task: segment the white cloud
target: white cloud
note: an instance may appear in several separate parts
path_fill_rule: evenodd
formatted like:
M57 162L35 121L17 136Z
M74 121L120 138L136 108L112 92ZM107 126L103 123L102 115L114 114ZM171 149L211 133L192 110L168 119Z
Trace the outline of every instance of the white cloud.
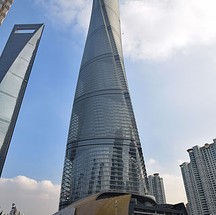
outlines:
M84 33L87 29L88 24L91 11L91 0L72 0L74 1L68 0L35 0L36 4L43 8L46 15L48 19L50 19L55 25L56 26L61 28L65 26L69 26L73 25L73 29L79 31L84 31Z
M180 176L173 175L169 174L161 174L161 176L163 179L165 189L166 199L167 203L170 204L174 204L182 202L187 203L186 195L184 190L183 185L182 177Z
M9 178L0 178L0 206L5 212L9 212L12 203L15 203L18 209L22 214L27 215L29 214L34 215L39 215L37 214L43 215L52 214L58 210L58 206L60 186L59 185L55 185L50 181L46 180L42 181L37 181L33 179L28 178L24 176L16 176L18 177L7 179Z
M149 165L153 165L157 163L157 161L155 159L151 158L150 158L147 163Z
M173 172L168 164L164 165L161 161L162 161L161 156L160 158L161 160L156 160L152 158L148 159L147 164L147 171L148 175L152 175L155 173L159 173L160 177L164 178L163 179L165 191L166 201L169 204L176 204L182 202L186 204L187 202L186 196L184 188L183 181L181 174L180 175L180 169L178 164L179 160L174 162L173 161L176 170L177 168L179 171L176 173Z
M187 161L180 159L179 158L178 163L179 165L183 164L184 162L188 162Z
M201 0L155 0L151 1L147 0L143 1L133 0L135 1L126 1L122 6L122 19L123 29L125 32L125 36L124 45L126 54L133 58L144 59L142 58L150 59L165 58L178 51L184 51L189 46L197 44L209 43L215 38L216 30L214 27L214 20L216 19L216 15L213 8L216 6L216 2L212 0L203 1Z
M121 15L122 27L124 35L123 38L125 55L134 59L148 59L155 60L167 58L177 51L186 52L188 47L198 44L208 44L216 41L216 30L215 25L216 15L215 11L216 3L214 0L160 0L121 0ZM92 0L52 0L47 1L43 0L34 0L44 8L47 16L56 23L58 20L61 25L73 26L76 30L86 31L88 26Z
M59 193L60 189L60 185L55 185L50 181L45 180L43 181L37 181L24 176L18 176L14 178L1 178L0 181L0 212L3 208L4 212L9 212L11 207L12 203L15 203L18 209L24 215L39 215L46 215L55 213L58 209ZM182 177L168 174L160 174L164 182L167 203L172 203L187 202L183 186ZM154 163L156 162L153 158L148 162ZM178 195L175 194L178 193Z

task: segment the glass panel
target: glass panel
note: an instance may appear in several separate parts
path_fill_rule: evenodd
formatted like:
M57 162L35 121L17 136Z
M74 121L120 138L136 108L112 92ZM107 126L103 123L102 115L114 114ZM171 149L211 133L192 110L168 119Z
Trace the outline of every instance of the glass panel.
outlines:
M1 109L0 114L0 118L7 121L10 121L13 113L16 102L16 99L4 94L1 91L0 93L0 105Z
M0 151L6 134L7 130L9 126L9 123L2 121L0 117Z
M26 61L27 61L27 63L31 60L33 51L34 51L35 46L34 46L29 43L25 46L25 47L21 53L19 57L20 58Z
M21 78L14 75L8 72L2 81L0 85L0 91L1 91L10 95L14 97L18 97L18 94L23 80Z

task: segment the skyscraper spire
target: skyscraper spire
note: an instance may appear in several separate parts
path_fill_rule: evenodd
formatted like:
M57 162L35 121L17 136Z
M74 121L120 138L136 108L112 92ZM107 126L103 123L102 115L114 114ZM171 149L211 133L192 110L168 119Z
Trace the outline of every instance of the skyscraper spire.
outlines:
M118 0L94 0L93 3L91 19L80 70L75 96L70 124L67 145L63 174L59 209L61 209L77 200L97 192L110 190L115 191L130 192L140 194L144 194L148 191L146 190L147 176L142 151L126 80L122 49Z

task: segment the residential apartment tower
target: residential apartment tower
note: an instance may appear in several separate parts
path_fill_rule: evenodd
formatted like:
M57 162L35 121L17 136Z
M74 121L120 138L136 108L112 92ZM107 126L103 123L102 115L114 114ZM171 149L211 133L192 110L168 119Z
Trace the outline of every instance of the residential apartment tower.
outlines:
M187 150L189 154L190 159L190 163L185 162L180 166L183 178L185 188L188 201L189 213L191 215L216 215L216 139L214 139L212 144L205 144L203 147L195 146L192 148Z
M149 193L147 194L152 195L156 198L156 202L159 204L165 204L166 202L165 193L164 189L163 178L160 177L158 173L155 173L155 174L148 176L148 181L149 191L148 189Z

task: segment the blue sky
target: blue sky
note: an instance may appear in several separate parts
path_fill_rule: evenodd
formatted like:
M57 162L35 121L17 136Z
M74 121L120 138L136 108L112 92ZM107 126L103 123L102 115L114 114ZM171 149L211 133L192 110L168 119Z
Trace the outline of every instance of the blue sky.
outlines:
M148 174L159 172L164 179L168 203L186 202L179 166L184 161L188 161L187 149L195 145L202 145L207 142L211 143L216 136L215 130L216 102L216 44L215 11L216 3L212 0L183 0L179 1L155 0L121 0L120 4L123 44L126 70L131 96L143 149ZM6 193L8 201L0 198L0 202L4 203L6 210L13 201L17 203L23 213L27 214L36 206L29 204L23 204L21 200L26 201L25 190L31 190L34 186L34 202L39 202L41 215L51 214L57 209L65 149L71 111L78 73L86 36L92 0L23 0L22 2L15 0L5 20L0 28L0 51L2 51L14 24L23 23L45 23L45 27L17 123L3 172L3 178L0 182L0 188ZM47 200L51 203L45 207L42 202L45 190ZM20 195L12 198L14 192L19 191ZM7 187L15 187L8 192ZM179 195L175 196L177 190Z
M62 165L66 143L67 133L74 92L78 73L78 69L82 51L78 44L83 43L79 38L75 38L71 33L69 36L66 30L62 33L61 26L54 26L48 22L45 27L32 72L30 80L19 116L5 167L4 169L3 176L8 177L13 177L20 174L32 177L40 180L48 178L55 182L60 182ZM1 27L1 46L3 47L9 35L14 23L44 23L46 19L40 9L30 1L20 4L20 2L15 1L5 21Z

